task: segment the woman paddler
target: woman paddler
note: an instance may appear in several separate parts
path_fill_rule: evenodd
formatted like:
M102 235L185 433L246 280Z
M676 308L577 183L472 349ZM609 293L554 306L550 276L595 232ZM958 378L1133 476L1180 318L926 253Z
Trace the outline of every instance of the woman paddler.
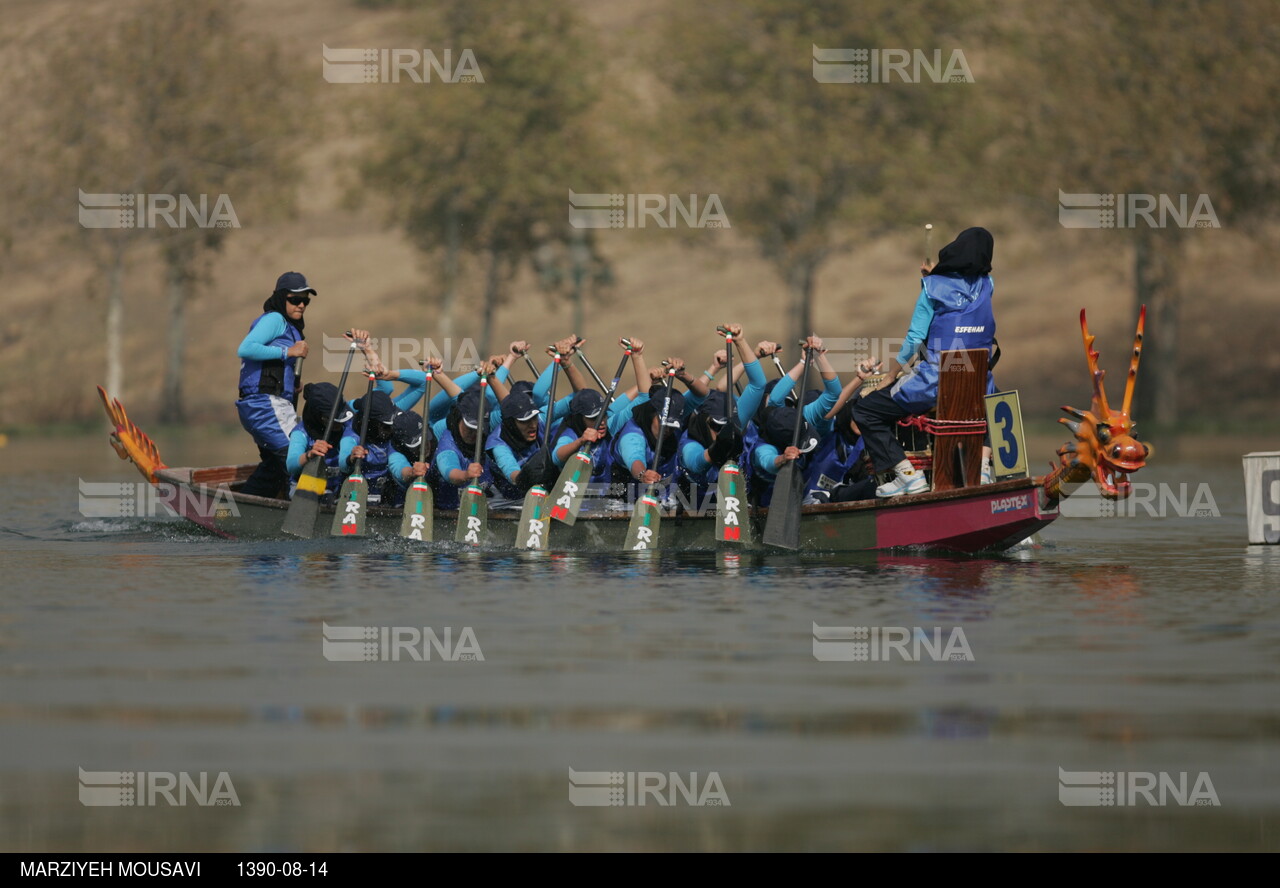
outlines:
M894 478L875 489L878 498L923 492L928 486L923 473L912 466L896 437L896 423L903 417L925 413L936 406L941 354L945 350L992 349L995 342L995 323L992 306L993 286L991 275L994 237L984 228L973 227L963 230L954 241L940 249L936 265L921 265L922 285L904 345L898 356L899 364L915 361L890 389L878 389L855 402L852 419L861 431L863 441L877 472L893 472ZM987 392L995 391L989 371ZM989 462L989 453L984 452L984 462Z
M241 424L250 434L258 448L261 461L241 489L242 493L267 497L279 497L290 480L288 463L289 437L298 423L296 408L298 393L296 361L309 353L303 334L305 309L316 292L301 273L290 271L280 276L271 295L263 305L263 310L238 348L238 355L241 360L237 409Z

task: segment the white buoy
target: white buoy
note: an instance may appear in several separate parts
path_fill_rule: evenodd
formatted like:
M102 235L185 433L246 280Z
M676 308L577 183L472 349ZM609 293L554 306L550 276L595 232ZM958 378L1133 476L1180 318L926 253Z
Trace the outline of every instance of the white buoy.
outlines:
M1280 452L1256 452L1244 455L1243 463L1246 491L1246 512L1250 544L1280 544Z

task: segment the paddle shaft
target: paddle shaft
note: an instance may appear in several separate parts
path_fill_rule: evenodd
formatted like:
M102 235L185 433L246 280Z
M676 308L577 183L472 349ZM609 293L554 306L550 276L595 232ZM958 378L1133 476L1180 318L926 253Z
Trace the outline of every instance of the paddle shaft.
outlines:
M802 399L797 398L796 415L791 446L798 447L801 431L804 423ZM801 387L800 391L803 392L803 386L806 382L813 355L813 349L805 348L805 356L803 368L800 378L796 385Z
M733 370L734 336L730 333L726 333L726 370L727 374L726 395L726 409L725 414L726 426L734 421L734 401Z
M420 443L419 462L425 463L427 456L427 439L429 415L430 394L433 377L433 372L429 369L426 372L423 417L423 426L422 435Z
M555 407L555 396L558 376L562 358L557 354L553 358L553 365L548 398L547 419L544 431L542 449L549 450L552 427L552 423Z
M601 411L601 416L596 425L597 431L603 431L607 425L608 419L608 408L614 400L627 362L631 358L632 352L627 348L619 365L606 398L605 405ZM599 442L590 442L587 447L586 453L591 454Z
M582 362L589 372L601 390L603 391L605 388L603 381L597 373L585 354L580 348L577 353ZM618 372L620 376L621 371Z
M661 450L666 428L666 424L669 414L672 390L674 385L675 373L675 367L668 369L667 382L665 388L664 406L660 416L660 424L658 432L650 471L657 472L661 456ZM646 486L645 495L651 495L654 484L650 483Z
M487 409L487 391L488 383L486 374L480 373L480 394L476 433L476 440L474 448L474 463L481 464L484 440L484 421Z
M526 351L521 353L521 354L528 366L535 380L539 377L540 373L529 356L527 350Z
M322 438L319 439L327 442L333 427L339 408L342 403L343 393L355 352L360 346L353 341L349 350L347 359L337 387L337 394L328 416ZM314 456L310 459L324 459L320 456Z
M372 395L376 381L376 377L372 372L368 372L368 384L362 412L359 445L363 449L366 443L370 415L372 411ZM353 463L353 475L362 475L363 457L357 457Z

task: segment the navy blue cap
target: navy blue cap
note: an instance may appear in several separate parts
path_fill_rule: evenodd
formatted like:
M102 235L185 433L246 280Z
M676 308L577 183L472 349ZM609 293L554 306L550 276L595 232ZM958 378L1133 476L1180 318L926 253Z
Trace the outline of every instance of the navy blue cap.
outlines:
M669 393L670 403L666 425L671 428L683 428L682 420L685 408L683 394L673 390ZM668 396L664 388L656 394L651 396L651 400L656 416L660 418L662 416L663 408Z
M517 421L525 421L535 417L540 413L531 395L522 391L510 392L507 397L501 403L501 414L504 419L511 419Z
M604 397L594 389L585 388L576 392L570 400L569 409L570 414L583 416L588 419L597 419L604 406Z
M477 418L480 406L481 393L478 386L474 389L469 389L460 396L456 403L462 422L472 429L477 428Z
M727 408L727 396L725 392L716 390L711 392L698 408L697 412L706 416L709 421L719 425L725 424L725 416Z
M308 284L304 275L294 271L290 271L281 275L276 282L275 290L278 291L282 290L295 293L308 292L317 296L317 291Z
M406 448L415 448L420 446L422 439L423 424L421 418L416 412L409 411L399 413L394 417L392 425L392 440L396 446Z
M769 443L781 450L791 445L796 417L796 407L780 406L772 410L766 422L765 437ZM798 447L803 454L809 452L818 446L819 440L813 427L806 421L802 421L801 431Z

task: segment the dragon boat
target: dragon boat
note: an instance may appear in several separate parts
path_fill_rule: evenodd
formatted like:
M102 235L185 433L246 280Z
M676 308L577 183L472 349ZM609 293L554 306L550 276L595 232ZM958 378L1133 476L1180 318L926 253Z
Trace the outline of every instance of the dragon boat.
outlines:
M801 551L844 552L910 548L969 553L1001 551L1016 545L1058 518L1060 502L1083 482L1094 481L1103 497L1119 500L1130 495L1129 475L1144 467L1152 448L1135 437L1130 411L1143 340L1145 306L1139 316L1121 410L1111 410L1084 310L1079 317L1092 388L1091 409L1061 408L1068 416L1059 419L1075 437L1059 449L1047 475L1004 478L980 484L980 452L988 427L984 398L988 356L985 351L943 352L936 415L913 422L930 433L930 491L886 499L802 506L800 522ZM174 468L163 464L157 445L129 419L122 404L97 387L113 429L109 439L120 458L131 462L157 489L157 499L176 514L221 537L240 539L288 539L281 529L290 501L243 494L239 489L257 464ZM654 549L762 551L767 509L750 509L738 541L718 540L715 511L678 508L664 512ZM618 552L624 548L631 516L625 512L586 511L571 525L549 520L546 549L568 552ZM485 549L518 549L519 510L490 513L486 528ZM371 505L367 509L369 534L399 537L402 509ZM452 541L459 516L457 511L434 511L435 539ZM335 515L333 505L318 510L314 536L327 537ZM425 551L457 544L417 542ZM993 434L993 448L1002 446Z

